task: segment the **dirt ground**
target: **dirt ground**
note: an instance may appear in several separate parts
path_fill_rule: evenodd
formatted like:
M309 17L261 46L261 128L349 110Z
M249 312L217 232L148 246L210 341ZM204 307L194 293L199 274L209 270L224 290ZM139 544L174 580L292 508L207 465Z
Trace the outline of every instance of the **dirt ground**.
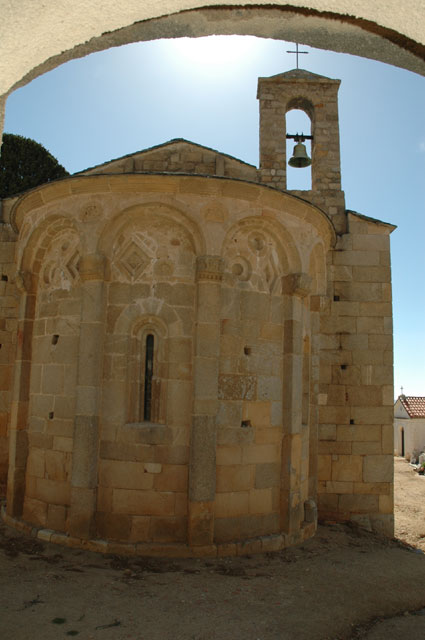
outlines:
M425 638L425 477L419 477L405 461L399 458L395 460L396 474L396 539L389 541L352 527L340 526L320 526L316 537L301 546L278 553L243 558L188 560L164 560L107 556L45 544L18 534L2 525L0 529L0 637L15 640L53 640L76 636L82 640L351 640L363 638L370 640Z

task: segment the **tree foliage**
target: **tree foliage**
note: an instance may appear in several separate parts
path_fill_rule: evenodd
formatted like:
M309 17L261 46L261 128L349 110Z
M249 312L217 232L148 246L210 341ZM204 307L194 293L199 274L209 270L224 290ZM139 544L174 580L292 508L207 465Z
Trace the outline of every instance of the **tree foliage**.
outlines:
M62 165L40 144L29 138L13 134L4 134L0 157L0 199L11 196L55 179L69 175Z

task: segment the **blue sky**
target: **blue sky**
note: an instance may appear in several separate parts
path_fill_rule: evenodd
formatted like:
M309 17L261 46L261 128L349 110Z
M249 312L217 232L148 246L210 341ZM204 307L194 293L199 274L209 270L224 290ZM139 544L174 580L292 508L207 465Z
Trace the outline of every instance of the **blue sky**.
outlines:
M294 44L251 37L222 37L196 39L163 40L120 47L67 63L14 92L7 101L5 130L33 138L44 145L70 173L179 137L212 147L258 166L258 102L256 98L257 78L283 72L295 67L295 57L286 51L294 49ZM392 253L395 361L395 396L403 388L406 395L425 395L425 121L425 78L385 64L347 55L327 52L302 46L310 54L300 56L300 66L315 73L342 80L339 94L342 179L347 208L398 225L391 237ZM293 170L288 188L303 188L304 171Z

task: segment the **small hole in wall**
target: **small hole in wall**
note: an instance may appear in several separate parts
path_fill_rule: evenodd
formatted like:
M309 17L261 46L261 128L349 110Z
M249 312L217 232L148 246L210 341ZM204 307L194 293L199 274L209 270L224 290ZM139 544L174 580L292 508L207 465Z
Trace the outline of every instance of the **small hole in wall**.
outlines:
M342 364L341 366L341 370L345 370L347 369L347 365L346 364Z
M2 344L0 344L0 350L2 348Z
M1 281L8 282L8 276L4 274L2 274L1 279Z
M243 420L241 423L241 427L244 428L250 428L252 425L250 420Z
M340 301L340 296L338 295L334 295L333 300L336 301Z
M54 334L52 337L52 342L51 340L52 345L56 345L57 344L59 339L59 335L58 334Z
M54 417L54 412L52 411L53 412L49 412L49 420L52 420Z
M351 425L355 424L355 420L354 419L350 419L350 425Z
M250 355L251 353L251 347L245 346L244 349L244 354L246 355Z

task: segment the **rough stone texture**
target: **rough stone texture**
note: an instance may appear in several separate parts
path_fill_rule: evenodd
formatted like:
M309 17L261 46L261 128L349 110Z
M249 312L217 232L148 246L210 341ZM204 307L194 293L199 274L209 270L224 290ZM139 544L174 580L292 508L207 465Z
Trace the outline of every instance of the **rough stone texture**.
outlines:
M281 547L314 534L317 510L321 519L366 521L377 530L392 534L392 448L390 443L392 368L391 287L389 263L389 225L342 209L343 195L339 187L339 148L328 148L316 113L317 152L313 154L313 190L300 198L284 192L282 183L264 184L268 162L284 167L285 159L273 146L261 171L182 140L111 162L83 174L45 185L4 203L0 254L6 259L11 279L0 281L0 335L7 349L0 349L0 394L4 393L0 440L5 444L9 424L8 516L88 541L101 537L135 546L183 544L195 554L217 553L217 546L233 542L241 552L263 548L260 536L282 535ZM261 81L262 143L268 143L277 113L269 114L266 84L284 111L295 95L305 94L304 104L333 116L332 145L337 139L336 82L299 71ZM211 170L211 177L197 175Z

